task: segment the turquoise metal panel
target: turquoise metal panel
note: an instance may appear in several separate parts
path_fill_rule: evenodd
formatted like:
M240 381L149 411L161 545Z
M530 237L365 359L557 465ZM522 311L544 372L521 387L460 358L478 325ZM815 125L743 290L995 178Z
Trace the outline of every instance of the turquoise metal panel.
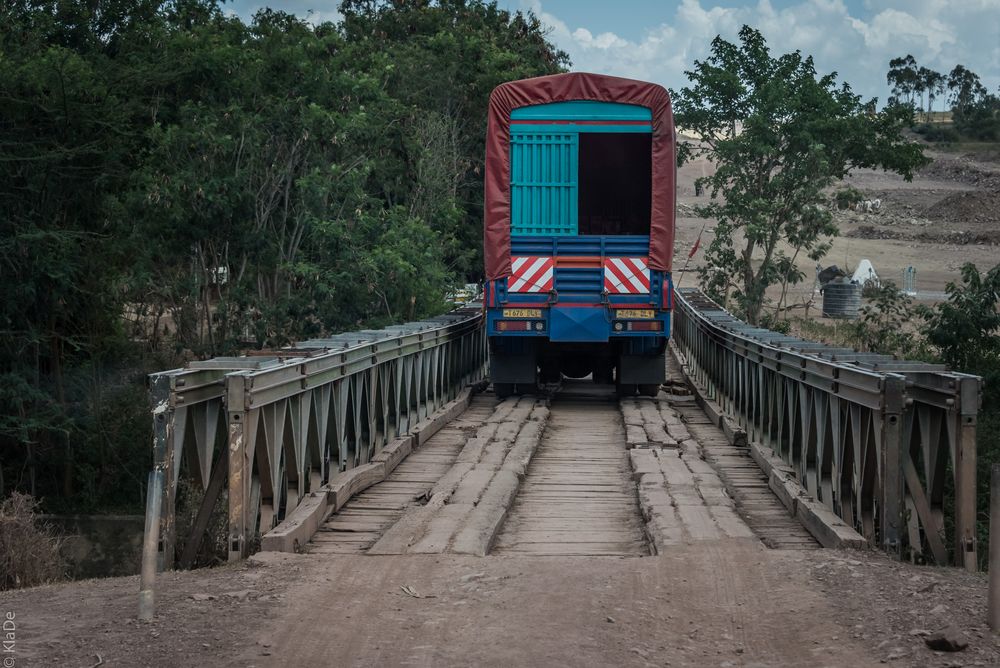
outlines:
M579 133L588 132L613 133L651 133L651 110L643 106L593 101L571 101L530 106L513 110L511 114L511 216L512 234L534 236L576 236L578 228L578 159ZM600 122L594 126L586 122Z
M631 125L616 125L612 124L590 125L582 125L570 123L561 124L515 124L510 126L511 137L520 134L533 134L550 132L554 129L576 133L652 133L651 124Z
M549 132L534 134L511 134L511 213L512 235L576 235L578 218L578 135L574 133L555 133Z
M574 120L633 121L644 121L651 122L652 114L649 108L636 105L614 103L595 101L569 101L535 105L516 109L511 112L511 120L519 121L528 120Z

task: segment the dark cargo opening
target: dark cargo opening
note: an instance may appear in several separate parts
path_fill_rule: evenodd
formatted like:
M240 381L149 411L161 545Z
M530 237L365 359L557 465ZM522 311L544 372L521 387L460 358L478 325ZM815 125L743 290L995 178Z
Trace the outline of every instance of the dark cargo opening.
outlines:
M651 133L579 133L578 235L648 235L650 231L651 205Z

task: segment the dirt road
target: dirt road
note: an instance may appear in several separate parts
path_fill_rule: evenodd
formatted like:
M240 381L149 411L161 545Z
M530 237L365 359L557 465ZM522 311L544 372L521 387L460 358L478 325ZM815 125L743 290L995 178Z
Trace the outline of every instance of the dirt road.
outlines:
M340 557L318 561L305 557L271 557L281 563L299 563L311 577L288 592L291 603L278 620L255 634L256 643L240 659L261 666L304 665L525 666L698 666L702 665L865 666L877 664L859 643L848 640L849 628L836 622L836 611L811 586L801 553L768 551L753 540L732 539L678 548L662 556L641 558L412 555L408 557ZM403 592L402 586L411 587L422 599Z
M982 575L895 563L877 554L768 550L751 539L731 539L672 549L663 555L637 558L431 555L272 555L240 567L162 575L158 619L149 624L135 621L138 578L112 578L0 593L0 609L17 612L17 666L146 666L389 666L393 665L756 666L870 666L886 660L893 666L993 666L1000 660L1000 642L985 629L985 581ZM916 632L948 623L956 623L969 637L970 648L956 655L930 652ZM400 587L407 586L424 599L410 596Z

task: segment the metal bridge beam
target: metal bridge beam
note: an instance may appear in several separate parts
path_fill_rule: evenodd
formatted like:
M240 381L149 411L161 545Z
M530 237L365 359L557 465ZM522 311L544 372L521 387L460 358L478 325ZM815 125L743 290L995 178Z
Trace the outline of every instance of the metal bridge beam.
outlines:
M852 351L755 328L736 319L696 289L678 290L673 335L697 381L709 395L746 430L749 439L770 448L794 469L799 484L875 545L900 557L918 558L927 555L940 564L950 562L975 570L977 563L975 520L976 498L976 415L979 409L981 378L949 371L942 365L894 359L890 356ZM954 535L947 539L944 501L948 485L954 489Z
M185 523L191 517L191 534L185 542L182 567L192 563L221 492L227 488L228 559L241 560L251 552L257 539L338 471L367 463L394 437L409 430L469 384L482 380L486 366L486 349L481 310L474 306L424 321L306 341L295 346L261 355L215 358L151 376L154 476L149 476L162 499L156 523L147 518L147 542L160 570L172 568L177 548L178 500L183 495Z

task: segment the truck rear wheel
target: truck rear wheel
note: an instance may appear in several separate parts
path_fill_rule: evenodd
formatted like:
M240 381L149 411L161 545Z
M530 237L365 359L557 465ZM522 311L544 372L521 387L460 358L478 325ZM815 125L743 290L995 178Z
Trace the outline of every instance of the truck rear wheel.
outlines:
M561 376L558 359L550 361L548 360L543 361L539 368L539 379L542 384L557 383L561 380Z
M612 384L614 381L614 368L612 364L604 362L599 362L594 364L594 370L592 376L593 381L598 384Z
M643 396L651 397L655 397L658 395L660 388L660 384L638 384L638 393Z

